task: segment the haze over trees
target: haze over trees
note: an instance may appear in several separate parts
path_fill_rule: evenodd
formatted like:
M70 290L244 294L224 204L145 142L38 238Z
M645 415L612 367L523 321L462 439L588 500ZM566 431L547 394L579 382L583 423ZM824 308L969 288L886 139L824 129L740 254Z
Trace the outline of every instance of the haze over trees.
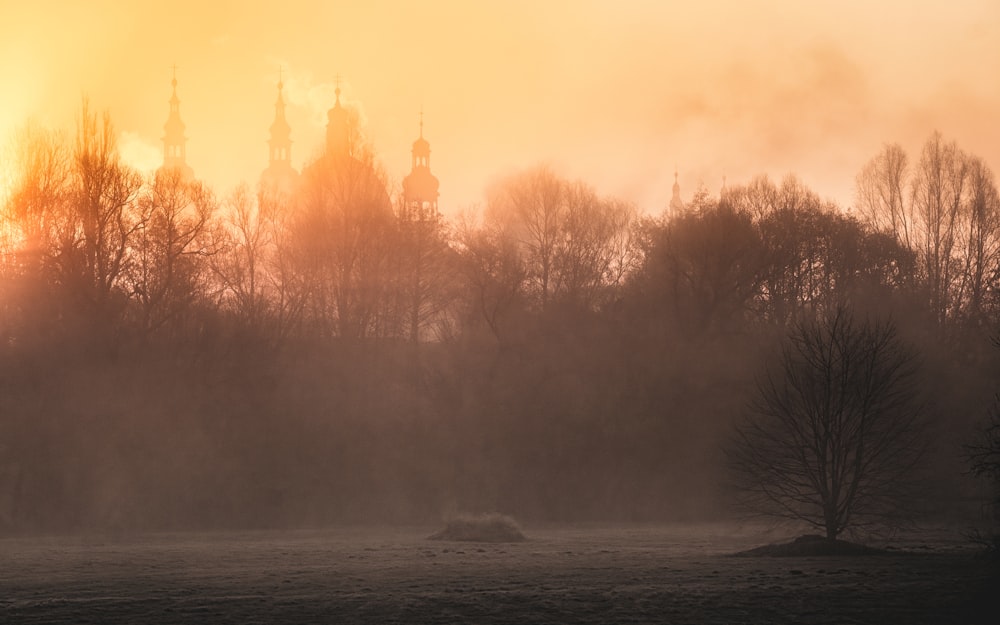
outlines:
M13 172L0 232L0 532L110 528L263 527L370 521L437 521L445 513L503 511L524 520L631 520L712 518L730 514L725 449L774 344L800 337L810 320L836 319L845 310L872 323L853 322L842 339L881 368L894 361L897 338L913 346L923 367L905 379L921 388L935 442L923 458L931 480L915 497L924 513L951 515L977 508L956 456L989 403L996 363L988 342L997 325L998 229L996 184L986 164L934 134L913 169L900 149L889 146L858 174L858 204L851 213L820 199L793 176L776 184L765 177L695 198L679 217L654 215L546 167L529 167L485 189L486 205L455 220L405 205L357 127L339 139L344 151L326 154L305 168L297 191L244 186L226 195L165 169L146 179L121 161L110 116L94 114L84 102L76 131L66 135L30 126L18 136L3 168ZM883 437L910 414L901 402L891 412ZM844 400L862 401L854 384L842 388ZM829 525L835 534L847 524L839 511Z

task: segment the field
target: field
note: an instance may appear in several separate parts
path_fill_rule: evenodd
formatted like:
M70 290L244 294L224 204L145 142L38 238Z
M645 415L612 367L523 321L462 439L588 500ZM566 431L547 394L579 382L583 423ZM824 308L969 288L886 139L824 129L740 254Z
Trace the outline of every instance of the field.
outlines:
M438 542L425 539L437 528L396 528L202 534L163 534L94 538L11 538L0 540L0 623L274 624L345 623L407 624L646 623L994 623L996 612L997 569L971 556L959 537L949 533L925 533L902 541L908 553L852 558L733 558L726 554L789 537L781 533L719 525L701 526L527 527L528 542L505 544Z

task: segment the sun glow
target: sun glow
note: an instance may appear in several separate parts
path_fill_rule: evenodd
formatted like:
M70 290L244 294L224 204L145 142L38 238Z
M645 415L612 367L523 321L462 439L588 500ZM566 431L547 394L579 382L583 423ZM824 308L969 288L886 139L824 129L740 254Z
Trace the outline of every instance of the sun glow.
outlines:
M144 174L149 174L153 172L163 163L163 150L144 139L134 132L124 131L119 134L118 146L122 161Z
M935 128L995 165L1000 162L1000 128L992 120L1000 104L1000 85L978 77L1000 73L1000 42L986 25L1000 22L1000 5L992 0L966 0L913 13L897 2L820 5L778 0L761 7L719 0L696 3L633 2L457 3L432 0L422 3L360 3L348 6L290 2L265 10L255 4L181 0L156 6L97 0L86 7L66 2L57 21L33 3L5 7L0 29L1 139L30 117L49 127L72 129L82 92L97 110L110 109L125 161L146 172L162 163L162 137L170 94L171 67L176 64L181 113L186 129L188 162L197 176L223 194L241 182L254 182L267 164L267 141L280 69L283 73L293 143L291 164L299 170L322 149L326 110L332 105L337 75L342 77L343 98L359 111L366 133L394 180L406 175L422 106L445 213L453 214L482 200L484 191L497 175L543 162L656 213L670 201L675 163L685 199L702 184L714 193L725 175L733 185L765 172L776 180L793 171L823 195L849 206L856 171L886 141L916 149Z

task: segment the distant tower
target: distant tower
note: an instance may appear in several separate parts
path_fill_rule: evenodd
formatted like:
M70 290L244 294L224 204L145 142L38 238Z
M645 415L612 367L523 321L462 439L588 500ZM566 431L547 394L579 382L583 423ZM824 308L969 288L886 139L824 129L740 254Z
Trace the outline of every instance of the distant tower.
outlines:
M262 182L275 186L285 191L291 191L298 176L290 161L291 140L290 136L291 130L285 115L285 103L283 97L283 81L279 70L278 93L275 108L275 118L270 128L269 151L269 166L262 174Z
M164 126L164 136L162 140L164 144L164 161L161 170L175 169L180 171L184 180L189 181L194 179L193 170L186 164L186 148L185 125L180 118L179 107L180 101L177 95L176 65L175 65L171 84L173 89L172 95L169 101L170 107L168 119Z
M342 107L340 100L341 89L339 85L340 79L338 75L337 80L337 86L335 90L336 100L334 107L328 111L326 150L327 156L334 158L341 158L350 156L350 116L348 111Z
M675 181L672 188L672 196L668 210L670 217L678 217L683 214L685 207L680 195L680 188L678 180L678 172L675 166Z
M411 218L424 219L433 217L437 214L439 191L439 180L431 173L429 165L430 149L429 143L423 136L423 111L420 115L420 133L418 139L413 143L411 172L403 179L403 200L405 209Z

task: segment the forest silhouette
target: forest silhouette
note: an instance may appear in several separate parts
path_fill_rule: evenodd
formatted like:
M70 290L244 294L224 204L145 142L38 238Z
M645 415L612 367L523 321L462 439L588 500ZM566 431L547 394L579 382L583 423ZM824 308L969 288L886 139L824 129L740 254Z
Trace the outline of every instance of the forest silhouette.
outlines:
M927 478L913 503L921 515L951 519L976 516L983 492L965 473L961 447L974 437L996 389L997 355L991 341L1000 318L1000 201L989 165L935 132L915 157L889 144L859 171L852 208L825 202L792 175L777 184L764 175L712 194L701 188L680 212L652 215L543 165L502 177L486 191L486 205L446 220L434 204L406 202L357 128L343 138L345 153L315 158L292 186L266 181L219 196L207 185L168 167L146 177L121 160L110 115L94 113L85 101L71 134L28 125L18 135L3 168L11 173L0 233L0 532L316 526L339 523L435 521L454 512L503 512L528 521L710 519L733 515L724 448L745 411L760 373L794 325L847 307L860 317L891 320L919 356L916 385L935 440L921 463Z

